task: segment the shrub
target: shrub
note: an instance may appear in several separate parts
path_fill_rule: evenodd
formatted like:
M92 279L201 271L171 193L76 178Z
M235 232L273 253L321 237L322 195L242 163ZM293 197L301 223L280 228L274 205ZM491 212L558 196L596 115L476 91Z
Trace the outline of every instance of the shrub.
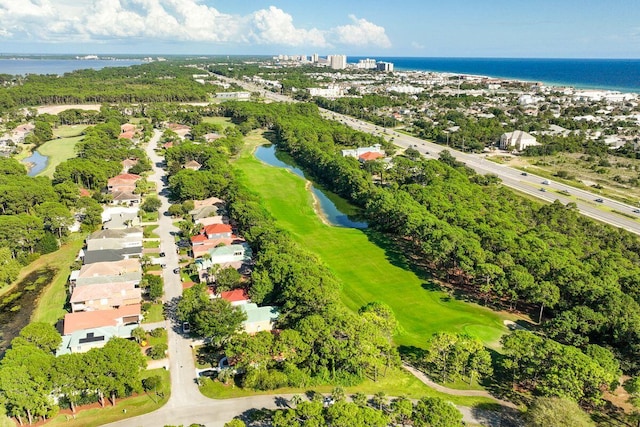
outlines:
M164 328L158 327L160 328L156 328L149 332L149 335L155 338L159 338L159 337L163 336L164 332L165 332Z
M156 375L149 377L142 380L142 385L145 391L148 391L156 389L159 387L162 381L160 376Z
M147 354L154 360L156 360L163 359L168 348L169 347L165 344L159 344L147 350Z

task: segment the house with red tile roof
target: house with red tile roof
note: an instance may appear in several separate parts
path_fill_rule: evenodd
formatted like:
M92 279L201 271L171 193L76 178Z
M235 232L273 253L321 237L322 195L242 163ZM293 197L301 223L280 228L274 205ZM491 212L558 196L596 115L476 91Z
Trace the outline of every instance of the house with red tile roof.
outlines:
M362 162L375 160L380 158L384 158L385 157L382 153L376 152L365 152L358 157L358 160Z
M118 138L124 139L128 139L130 140L134 138L135 136L135 132L130 131L128 132L124 132L119 135L118 134Z
M120 125L121 129L121 133L130 132L135 132L136 128L137 127L133 124L127 123Z
M128 192L132 193L136 188L135 184L141 177L135 174L125 173L126 174L121 174L109 179L107 187L109 192L113 193L117 191L122 192Z
M231 303L232 307L233 306L249 303L250 301L249 297L247 293L244 289L233 289L235 290L220 292L219 297L226 300Z
M206 225L203 229L204 234L206 235L208 239L215 239L232 238L232 227L228 224L220 224L216 223L212 224Z

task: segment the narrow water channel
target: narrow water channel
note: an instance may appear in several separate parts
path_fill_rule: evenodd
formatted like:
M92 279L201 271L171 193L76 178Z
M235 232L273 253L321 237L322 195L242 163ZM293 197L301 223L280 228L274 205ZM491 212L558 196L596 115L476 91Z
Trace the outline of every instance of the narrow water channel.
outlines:
M311 190L319 202L321 214L331 225L349 228L364 229L368 227L367 222L362 221L355 217L348 215L341 211L331 199L339 199L339 196L320 188L314 183L312 183ZM300 168L281 160L277 151L275 145L264 145L257 148L254 155L263 162L275 167L279 167L287 169L299 176L305 179L309 179Z

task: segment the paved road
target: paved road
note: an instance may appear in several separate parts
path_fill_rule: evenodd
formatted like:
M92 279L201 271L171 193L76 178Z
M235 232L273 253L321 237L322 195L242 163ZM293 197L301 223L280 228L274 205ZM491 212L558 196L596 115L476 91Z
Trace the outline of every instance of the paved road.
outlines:
M457 159L481 174L495 174L500 178L504 185L548 202L552 202L557 199L564 204L572 202L576 204L579 211L584 215L640 235L640 212L635 212L640 206L633 206L558 182L548 179L549 184L541 184L546 179L532 174L522 175L522 171L499 164L485 159L485 155L465 153L438 144L427 142L418 138L401 134L390 129L385 129L379 126L324 109L320 109L324 117L338 120L355 129L370 133L383 135L394 138L393 143L402 148L413 147L428 158L438 158L440 152L446 149ZM290 97L265 90L255 85L242 81L227 78L223 78L260 93L269 100L283 102L297 102ZM616 210L632 217L626 217L611 210ZM596 202L596 199L601 199L602 203Z

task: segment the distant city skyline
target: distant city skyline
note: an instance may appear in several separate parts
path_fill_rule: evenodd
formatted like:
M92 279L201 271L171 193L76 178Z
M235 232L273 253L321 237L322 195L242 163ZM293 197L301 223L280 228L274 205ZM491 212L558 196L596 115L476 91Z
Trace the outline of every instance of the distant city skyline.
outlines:
M285 54L370 56L554 58L640 58L640 2L636 0L539 0L535 2L515 2L507 0L453 0L448 2L420 1L389 2L356 0L348 1L325 0L321 5L297 0L275 0L268 2L253 0L230 2L206 0L0 0L0 53L29 54L141 54L264 55Z

